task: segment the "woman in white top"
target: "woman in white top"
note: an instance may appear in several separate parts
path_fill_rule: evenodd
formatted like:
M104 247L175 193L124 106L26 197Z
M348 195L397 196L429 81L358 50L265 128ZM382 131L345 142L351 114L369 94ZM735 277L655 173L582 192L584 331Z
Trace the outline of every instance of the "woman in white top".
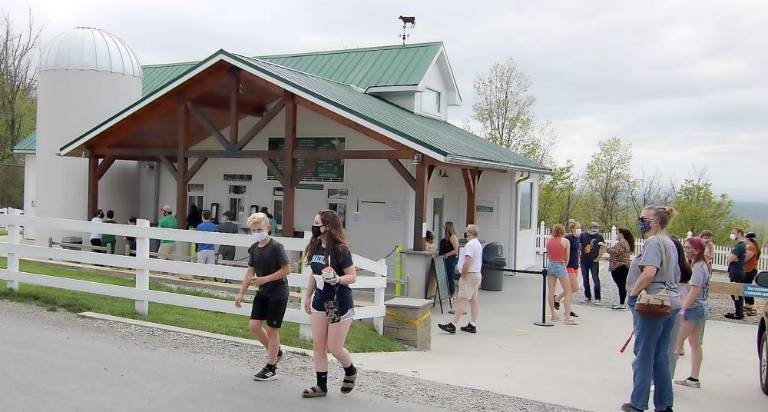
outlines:
M101 247L102 245L102 235L99 233L90 233L90 243L92 246ZM92 217L91 222L98 223L103 223L104 213L101 209L97 209ZM94 250L102 254L103 250Z

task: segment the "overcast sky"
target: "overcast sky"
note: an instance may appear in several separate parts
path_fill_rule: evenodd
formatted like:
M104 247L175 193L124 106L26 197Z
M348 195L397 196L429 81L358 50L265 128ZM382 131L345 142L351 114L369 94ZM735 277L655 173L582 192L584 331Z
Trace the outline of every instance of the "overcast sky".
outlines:
M31 8L37 24L43 25L43 41L76 25L104 28L126 41L144 64L202 59L221 48L249 55L323 50L399 43L398 15L415 15L417 24L408 42L444 41L464 99L463 106L449 110L449 118L458 124L469 118L473 99L472 80L496 62L512 56L533 81L537 118L552 121L560 138L554 154L557 160L573 159L578 167L584 167L600 140L616 135L633 145L635 173L660 171L678 181L689 175L694 167L706 167L716 189L736 199L768 201L768 23L768 2L762 1L520 1L297 1L163 1L0 0L0 7L21 25L26 21L27 8Z

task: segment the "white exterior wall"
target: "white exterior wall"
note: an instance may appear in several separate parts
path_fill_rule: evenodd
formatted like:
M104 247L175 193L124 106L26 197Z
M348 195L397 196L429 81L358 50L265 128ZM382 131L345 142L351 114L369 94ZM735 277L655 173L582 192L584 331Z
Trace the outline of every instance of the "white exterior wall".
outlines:
M36 180L35 176L36 168L36 156L33 154L25 155L24 174L24 201L23 206L25 215L30 216L35 216L35 204L36 188L35 190ZM25 228L23 235L25 239L30 240L35 239L35 232L34 228Z
M413 91L403 91L401 92L386 92L370 93L373 95L378 96L396 105L412 112L415 110L415 96L417 93Z
M431 89L440 92L440 113L437 114L422 110L422 99L423 93L416 93L415 99L416 103L417 113L445 120L447 119L447 103L449 99L449 95L448 90L452 89L452 83L446 67L442 60L441 56L431 67L427 72L422 80L421 85L423 89Z
M128 105L139 99L141 91L141 79L116 73L90 71L56 70L39 73L37 109L37 132L35 200L35 212L37 216L83 219L88 218L87 207L87 180L88 160L83 158L61 157L57 155L59 148ZM115 203L105 207L114 209L121 216L135 212L135 197L136 175L130 165L121 165L117 162L102 181L99 199L106 203ZM49 233L37 233L38 244L46 244Z

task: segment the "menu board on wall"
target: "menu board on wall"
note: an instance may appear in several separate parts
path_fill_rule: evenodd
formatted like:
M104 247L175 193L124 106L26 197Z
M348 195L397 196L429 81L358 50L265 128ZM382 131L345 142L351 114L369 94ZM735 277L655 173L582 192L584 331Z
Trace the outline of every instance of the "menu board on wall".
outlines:
M344 178L344 163L343 159L320 159L317 164L302 180L314 182L343 182ZM297 138L296 146L296 150L323 151L343 151L345 148L345 138ZM268 149L271 151L277 151L282 150L285 144L285 138L270 138L268 142ZM308 159L295 159L295 170L299 170L307 164ZM282 174L284 170L284 161L281 159L275 159L275 164ZM269 168L267 174L268 178L273 180L277 179Z

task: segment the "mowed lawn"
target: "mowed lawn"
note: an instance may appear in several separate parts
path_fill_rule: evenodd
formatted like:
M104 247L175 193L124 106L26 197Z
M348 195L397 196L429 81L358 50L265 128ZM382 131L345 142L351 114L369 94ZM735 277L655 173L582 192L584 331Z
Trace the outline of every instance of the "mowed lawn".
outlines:
M0 280L0 299L31 303L45 307L52 311L60 309L75 313L87 311L181 327L254 340L248 329L248 317L242 316L155 303L150 303L149 316L144 316L135 312L133 300L21 283L18 294L5 289L5 281ZM406 349L404 345L390 338L378 335L372 325L354 321L347 339L347 348L353 352L374 352L401 351ZM48 264L21 260L19 270L26 272L131 287L136 284L132 278L123 278L97 273L53 266ZM281 344L300 348L311 349L311 343L299 338L299 325L294 323L283 323L281 330ZM156 282L150 282L150 289L233 301L234 299L193 289L181 288L172 288ZM0 267L6 268L6 259L0 256Z

